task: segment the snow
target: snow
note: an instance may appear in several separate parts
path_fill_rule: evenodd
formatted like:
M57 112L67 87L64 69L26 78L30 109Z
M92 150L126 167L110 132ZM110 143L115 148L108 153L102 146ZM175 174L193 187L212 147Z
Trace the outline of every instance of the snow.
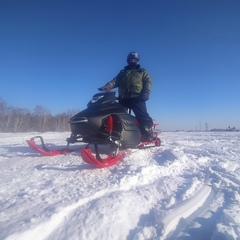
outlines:
M118 164L109 168L97 169L83 162L77 149L81 147L81 143L72 146L77 150L68 155L50 156L41 156L33 151L27 146L26 140L40 133L24 133L18 134L0 133L0 239L12 240L19 239L29 240L54 239L63 240L68 239L75 240L79 239L144 240L148 239L185 240L227 240L240 239L240 178L239 174L240 152L240 132L164 132L160 134L163 146L134 151ZM64 146L69 133L49 133L41 134L50 149Z

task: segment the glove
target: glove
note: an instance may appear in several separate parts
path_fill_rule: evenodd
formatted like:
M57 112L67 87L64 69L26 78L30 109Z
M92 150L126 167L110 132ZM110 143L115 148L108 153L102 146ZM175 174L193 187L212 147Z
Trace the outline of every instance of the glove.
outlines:
M97 89L100 91L111 90L111 86L110 85L106 85Z
M149 92L145 91L141 93L140 98L145 101L147 101L149 98Z

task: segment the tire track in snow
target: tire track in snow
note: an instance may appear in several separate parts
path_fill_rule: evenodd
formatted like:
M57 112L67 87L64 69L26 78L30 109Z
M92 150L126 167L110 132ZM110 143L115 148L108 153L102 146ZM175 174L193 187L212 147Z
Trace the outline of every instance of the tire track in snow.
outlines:
M181 204L174 208L172 212L170 211L167 216L164 217L156 221L161 226L163 226L163 229L160 240L164 240L167 236L171 237L169 233L174 232L175 235L178 230L176 230L180 227L181 221L179 220L186 219L195 213L196 214L201 208L205 208L204 204L205 205L206 201L210 201L210 196L212 190L210 186L204 185L200 191L192 197Z

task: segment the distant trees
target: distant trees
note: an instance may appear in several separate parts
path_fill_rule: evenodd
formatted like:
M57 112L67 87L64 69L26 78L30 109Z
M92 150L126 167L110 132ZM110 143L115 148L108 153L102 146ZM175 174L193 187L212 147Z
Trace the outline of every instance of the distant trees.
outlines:
M34 108L33 112L27 109L8 106L6 102L0 97L0 132L26 132L35 131L39 132L54 131L68 131L70 130L68 122L72 116L76 114L80 110L70 110L66 112L60 113L56 115L52 115L50 111L46 108L42 106L38 105Z

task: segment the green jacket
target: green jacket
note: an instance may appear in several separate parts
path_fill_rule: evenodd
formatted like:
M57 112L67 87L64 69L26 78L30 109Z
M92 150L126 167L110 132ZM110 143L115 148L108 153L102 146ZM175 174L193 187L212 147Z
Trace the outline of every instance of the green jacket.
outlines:
M118 88L119 97L126 98L134 98L140 96L141 93L145 92L150 93L152 85L152 82L148 72L143 68L141 68L139 64L134 68L130 68L132 67L127 66L122 70L119 73L113 80L106 84L108 85L112 88Z

